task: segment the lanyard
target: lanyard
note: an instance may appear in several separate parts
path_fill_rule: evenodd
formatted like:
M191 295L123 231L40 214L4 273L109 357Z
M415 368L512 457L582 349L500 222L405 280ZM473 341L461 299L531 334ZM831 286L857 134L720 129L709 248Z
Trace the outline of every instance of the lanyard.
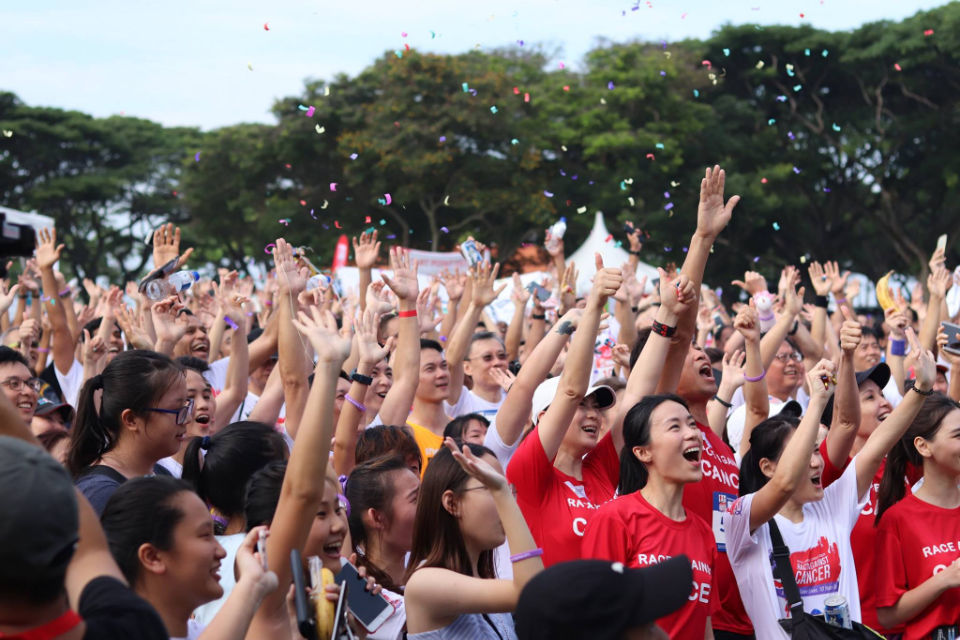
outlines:
M83 621L78 614L71 610L69 610L57 618L41 626L32 628L19 633L11 634L5 634L0 631L0 638L11 640L48 640L56 637L72 629Z

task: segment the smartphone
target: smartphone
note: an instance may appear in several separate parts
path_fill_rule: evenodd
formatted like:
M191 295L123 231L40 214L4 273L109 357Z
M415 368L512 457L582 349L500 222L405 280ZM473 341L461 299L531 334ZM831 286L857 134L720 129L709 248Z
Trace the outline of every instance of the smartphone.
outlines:
M944 351L956 355L960 355L960 325L947 322L943 322L942 324L947 336L947 343L944 348Z
M483 262L483 256L477 246L475 241L471 239L466 241L460 245L460 250L470 267L474 267Z
M549 299L551 294L549 290L548 290L538 283L534 282L530 282L526 288L531 294L536 296L539 301L544 302Z
M296 548L290 551L290 558L295 599L295 606L298 630L304 638L317 638L317 632L316 623L307 591L301 554Z
M346 585L348 590L347 604L350 611L368 632L373 633L394 613L394 606L382 595L375 595L366 590L366 580L359 575L357 568L345 558L341 558L342 569L335 578L336 584Z
M938 250L945 250L947 243L947 234L943 234L938 237L936 248Z

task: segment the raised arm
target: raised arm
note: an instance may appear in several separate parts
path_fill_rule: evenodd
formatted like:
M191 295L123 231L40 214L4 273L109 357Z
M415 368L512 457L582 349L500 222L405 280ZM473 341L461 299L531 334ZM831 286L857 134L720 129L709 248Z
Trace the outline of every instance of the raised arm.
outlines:
M886 347L886 361L890 369L892 378L895 382L898 390L901 395L905 392L905 369L904 365L906 340L905 329L910 323L906 312L893 308L889 308L884 311L886 322L890 329Z
M508 362L512 362L518 359L519 349L523 333L524 324L526 319L526 305L532 295L523 286L518 273L514 273L512 279L513 287L511 297L514 304L514 311L505 336L505 348Z
M926 313L920 331L919 343L923 349L932 351L936 346L936 335L941 319L941 309L947 293L951 287L953 282L952 273L939 263L928 278L929 299Z
M912 393L907 393L900 403L872 433L855 459L858 484L858 495L863 496L870 487L880 465L888 453L909 428L933 387L936 377L935 359L931 351L922 348L916 335L910 327L906 331L911 348L919 354L915 369L916 378Z
M555 459L565 434L588 388L593 361L595 342L603 309L608 297L614 294L622 283L622 274L619 268L604 268L602 259L598 253L595 257L597 271L581 320L574 334L556 394L543 417L539 419L537 432L547 457L551 461ZM614 436L614 443L622 448L622 436Z
M377 239L378 232L374 230L361 233L359 240L355 237L352 238L353 249L358 271L358 295L361 312L366 309L366 291L372 281L372 269L377 261L381 244Z
M283 384L286 409L284 426L290 436L296 438L309 391L308 375L309 365L305 344L293 324L294 316L299 306L298 296L305 290L307 278L307 269L299 266L293 256L292 247L282 238L278 238L273 251L279 289L279 293L276 312L278 327L278 359L277 363Z
M799 273L791 267L787 267L784 271L784 277L785 281L781 289L784 300L783 306L774 326L762 337L760 344L761 362L764 372L770 367L776 354L783 342L799 323L798 317L802 307L805 288L801 286L798 291L796 287L800 280Z
M829 460L834 468L843 469L846 465L858 432L861 417L859 395L853 358L862 336L862 327L847 307L840 307L841 312L846 319L840 329L840 338L841 356L837 376L837 384L832 421L826 440L826 449Z
M392 247L390 254L392 277L385 274L381 277L398 298L398 316L399 328L393 367L394 381L381 406L380 415L383 424L404 424L409 414L419 381L420 355L420 327L417 309L419 290L417 277L418 263L410 260L408 251L400 247Z
M815 448L815 443L822 413L832 391L831 380L837 368L830 361L822 360L807 375L807 381L811 391L811 397L807 410L794 434L788 438L777 462L773 477L761 488L754 495L750 513L750 530L751 534L778 513L789 500L801 482L810 481L804 476L810 465L810 457Z
M55 367L61 374L66 375L74 365L76 344L73 334L70 331L63 304L54 304L49 299L46 308L53 334L52 339L53 359ZM37 262L40 269L42 283L46 298L56 300L56 280L53 268L56 262L60 259L64 245L56 245L56 229L43 229L37 235Z
M248 344L245 337L248 332L248 318L243 309L243 304L250 304L247 299L238 295L232 286L223 286L221 290L222 298L220 308L226 318L230 318L236 327L223 389L217 398L216 424L221 428L229 424L231 418L246 397L248 391L249 369L249 355ZM227 281L232 277L228 275L224 280ZM237 272L233 272L234 279Z

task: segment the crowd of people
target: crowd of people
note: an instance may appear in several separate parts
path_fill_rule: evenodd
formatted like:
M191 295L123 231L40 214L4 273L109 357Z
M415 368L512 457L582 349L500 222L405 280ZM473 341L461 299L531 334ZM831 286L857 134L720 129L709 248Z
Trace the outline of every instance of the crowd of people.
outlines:
M391 247L381 281L372 280L382 247L372 229L352 240L359 289L339 295L286 240L273 243L274 268L264 282L226 270L157 301L135 283L71 287L56 267L69 259L53 230L39 232L35 255L0 298L0 514L0 638L300 638L291 558L338 573L349 563L391 610L374 629L349 615L351 632L375 640L587 638L786 639L808 615L861 623L890 639L960 638L960 377L941 322L951 320L944 299L953 282L942 247L932 254L926 286L874 316L852 306L855 290L834 261L785 267L772 291L761 273L746 271L739 301L727 306L705 282L706 265L740 198L724 196L725 172L717 166L706 170L684 264L660 269L656 283L637 277L643 234L628 226L629 261L606 265L598 254L589 290L577 290L576 266L566 261L562 239L547 237L552 270L546 300L513 278L511 322L496 323L488 308L503 291L498 266L485 261L421 287L416 263L402 247ZM153 235L154 267L187 264L178 229L166 224ZM336 602L338 587L312 590L312 597Z

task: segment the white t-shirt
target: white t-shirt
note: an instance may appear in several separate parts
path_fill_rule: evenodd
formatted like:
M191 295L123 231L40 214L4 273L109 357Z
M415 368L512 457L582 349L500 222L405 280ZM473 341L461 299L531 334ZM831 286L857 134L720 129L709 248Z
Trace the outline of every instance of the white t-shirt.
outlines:
M492 451L495 455L503 468L505 473L509 462L519 445L522 438L518 436L516 442L512 445L505 445L497 430L495 422L492 420L484 439L483 445Z
M236 584L234 573L234 568L237 552L247 534L241 533L227 535L217 535L216 539L224 549L226 556L221 560L220 571L220 584L224 591L223 595L218 599L200 606L194 611L193 618L202 628L210 624L228 598Z
M822 500L803 505L803 522L793 523L779 515L774 516L784 541L791 553L791 562L804 603L804 610L811 614L822 613L827 596L839 594L846 598L852 620L862 621L857 578L850 542L850 534L866 500L867 492L861 500L857 493L856 458L838 480L826 488ZM749 531L750 514L754 493L734 501L730 508L730 517L727 522L727 554L732 566L745 608L754 626L756 637L766 639L789 638L777 621L788 616L787 603L780 586L775 587L771 563L772 545L768 526L762 526L751 535Z
M229 357L225 357L208 364L209 369L205 372L204 377L211 385L214 390L218 393L222 391L226 384L227 376L227 371L229 364Z
M493 422L497 412L504 401L506 394L501 390L499 394L499 399L495 402L490 402L481 398L465 387L464 386L458 400L453 406L444 401L444 411L452 418L472 413L478 413Z
M73 364L70 369L66 374L62 374L56 366L53 367L56 377L65 401L76 409L78 402L78 397L84 381L83 377L84 369L81 362L74 360Z
M182 478L183 465L175 460L173 457L168 457L160 460L156 463L167 469L174 478Z
M202 625L192 618L187 622L188 626L187 635L184 637L171 637L170 640L197 640L205 629L206 625Z

